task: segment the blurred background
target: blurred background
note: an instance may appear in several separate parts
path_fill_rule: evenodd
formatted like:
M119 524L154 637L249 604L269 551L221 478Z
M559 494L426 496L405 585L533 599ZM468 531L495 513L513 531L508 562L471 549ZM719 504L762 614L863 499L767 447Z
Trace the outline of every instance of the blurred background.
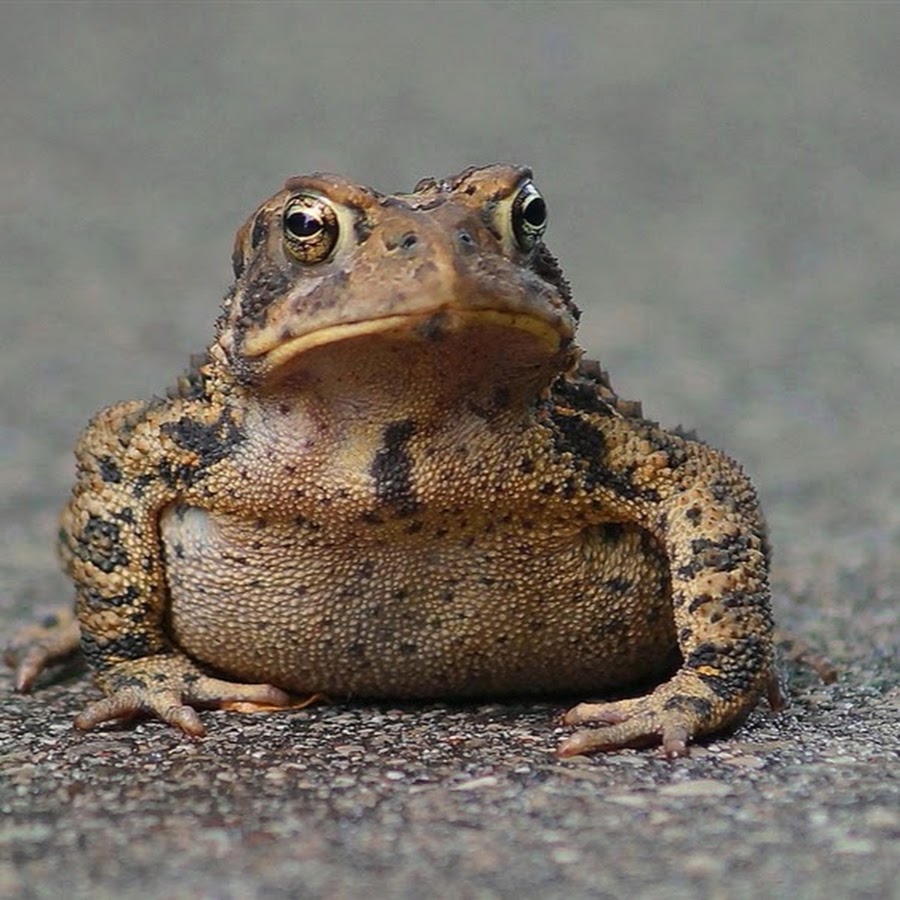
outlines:
M0 535L8 558L0 577L4 605L54 601L59 591L50 547L56 512L70 485L72 441L90 414L105 403L161 391L210 338L220 298L229 285L231 237L246 215L290 174L332 169L385 191L408 189L423 175L445 175L473 163L509 160L531 164L552 216L548 242L560 259L584 312L581 343L609 369L620 394L641 399L650 418L691 427L744 462L761 490L777 548L777 578L799 604L806 594L843 591L856 572L897 571L900 329L896 288L900 275L900 6L892 4L520 3L9 3L0 5L0 460Z

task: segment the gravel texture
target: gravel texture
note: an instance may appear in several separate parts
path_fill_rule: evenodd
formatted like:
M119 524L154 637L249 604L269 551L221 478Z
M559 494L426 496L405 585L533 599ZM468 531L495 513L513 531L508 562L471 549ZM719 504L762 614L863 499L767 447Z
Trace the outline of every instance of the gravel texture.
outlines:
M670 765L650 751L556 761L561 702L325 706L271 715L204 714L210 736L192 742L151 721L76 735L70 719L95 689L77 670L59 674L31 696L18 696L0 675L0 897L149 898L409 897L900 898L900 709L898 585L900 581L900 401L900 251L900 4L844 4L54 4L10 2L0 5L0 343L0 621L4 634L69 597L51 552L56 513L71 483L71 448L80 425L101 405L163 389L207 339L228 279L232 234L248 212L289 174L329 168L390 191L475 163L508 158L533 164L552 217L549 235L585 311L581 340L612 371L614 384L664 423L685 423L742 460L757 482L773 530L777 616L840 667L831 686L793 664L790 709L776 717L762 707L736 733L695 748L692 757Z

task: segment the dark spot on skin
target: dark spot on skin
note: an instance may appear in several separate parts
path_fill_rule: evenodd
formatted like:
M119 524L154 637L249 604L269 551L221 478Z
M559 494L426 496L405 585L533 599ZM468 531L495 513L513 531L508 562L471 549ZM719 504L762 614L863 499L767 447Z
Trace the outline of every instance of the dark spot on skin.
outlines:
M80 596L84 604L92 611L99 611L109 608L120 608L132 605L141 595L140 589L133 585L129 585L123 593L110 596L104 594L96 588L87 587L80 590Z
M687 610L689 613L693 613L702 606L713 601L713 597L708 594L701 594L693 599L688 606Z
M710 702L703 698L685 694L680 694L670 697L664 704L664 709L668 711L676 710L694 713L698 717L702 719L708 718L712 711L712 706Z
M52 614L43 617L40 621L40 627L47 629L52 629L58 627L59 623L59 616Z
M240 332L246 331L250 326L263 324L266 311L271 303L285 295L291 285L291 281L283 271L271 265L263 265L250 276L247 284L241 294L241 314L236 323L236 329Z
M132 507L126 507L113 514L114 518L127 524L133 525L135 521L134 513Z
M698 678L719 697L723 699L728 699L732 697L735 692L728 680L718 676L706 673L697 673Z
M173 550L175 555L177 559L184 559L184 548L182 543L178 542L174 546Z
M678 635L678 640L679 644L683 644L689 640L692 636L693 632L690 627L684 626L679 630Z
M698 560L696 560L676 568L675 573L679 580L688 581L693 579L703 568L702 562Z
M577 322L580 318L580 311L573 301L570 286L563 274L558 262L542 242L538 242L533 249L530 259L530 265L532 269L540 278L554 286L560 295L569 312Z
M393 507L397 516L406 516L414 514L420 507L415 495L412 480L413 461L406 445L415 432L415 423L410 420L401 420L387 425L383 431L381 448L375 454L370 469L370 474L374 482L375 495L379 501Z
M746 562L751 545L751 540L748 534L741 533L723 535L719 540L711 540L707 538L698 538L691 541L691 551L698 556L697 562L690 564L698 569L705 569L721 572L733 570Z
M269 230L268 222L264 214L258 214L252 226L250 243L251 249L256 250L267 238Z
M605 437L599 428L579 415L564 414L551 406L550 415L554 448L558 454L568 453L580 471L584 490L590 491L596 488L604 488L625 499L641 499L656 502L659 498L658 491L648 488L640 489L631 482L634 466L619 471L611 469L604 465L607 450Z
M410 656L415 655L418 651L418 646L414 643L401 643L398 648L399 651L402 656Z
M89 632L82 628L81 639L81 650L90 666L96 670L103 670L116 661L125 660L133 660L145 657L150 653L150 645L147 635L139 631L120 634L113 640L100 642ZM142 685L142 681L138 679L138 684ZM121 686L117 682L116 687Z
M122 480L122 472L115 460L109 456L104 456L98 460L98 468L102 479L108 483L120 483Z
M720 599L720 603L723 608L730 609L734 609L747 608L768 611L769 605L769 596L768 591L764 590L753 591L731 590L723 593Z
M415 534L420 532L424 529L424 524L420 521L413 521L408 524L405 529L406 533L411 534Z
M656 452L663 452L666 456L666 464L669 469L676 470L687 460L688 455L681 440L669 433L659 429L647 430L645 437Z
M91 514L86 524L73 548L76 556L83 561L91 563L105 573L109 573L119 566L127 566L130 560L121 541L119 525Z
M694 506L685 511L685 516L692 524L697 525L702 518L702 509L698 506Z
M137 499L141 499L144 495L148 486L155 480L155 476L150 474L144 474L136 477L132 484L132 495Z
M710 642L705 642L698 645L685 660L685 666L689 668L698 668L704 666L708 666L715 667L719 657L719 650L716 645Z
M415 332L425 339L432 342L439 342L445 338L447 329L447 314L443 312L438 312L420 324L415 327Z
M157 465L157 473L160 479L170 488L174 488L178 485L179 477L177 469L167 460L162 460Z
M147 573L152 572L155 566L155 561L153 555L147 554L142 558L141 565L142 570Z
M232 254L232 266L235 279L239 279L243 274L245 267L245 261L242 246L236 246Z
M630 579L619 576L603 581L603 585L611 592L618 595L622 595L626 593L631 589L632 583Z
M197 463L193 465L172 466L168 461L162 461L158 467L159 476L172 487L182 484L189 487L205 474L206 469L229 456L235 446L244 440L246 436L228 410L224 410L217 421L206 423L185 415L174 423L165 423L160 427L161 432L172 439L176 445L197 457Z
M533 473L535 469L535 465L534 460L528 457L523 457L520 461L519 467L521 472L525 474Z

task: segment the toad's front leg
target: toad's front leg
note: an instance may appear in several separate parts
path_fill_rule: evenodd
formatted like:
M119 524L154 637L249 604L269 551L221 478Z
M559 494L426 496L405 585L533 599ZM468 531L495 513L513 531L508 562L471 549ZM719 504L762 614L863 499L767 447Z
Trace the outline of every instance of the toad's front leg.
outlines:
M619 430L608 437L610 476L604 489L611 513L634 521L658 538L670 561L673 611L682 664L673 677L646 696L606 703L582 703L566 713L565 724L600 723L600 728L578 731L561 744L558 753L566 757L590 751L659 744L669 759L686 754L690 740L737 724L756 704L764 691L775 708L783 703L775 665L768 579L768 553L765 529L753 488L736 463L703 444L653 430L651 425L622 420L609 427ZM650 453L637 451L651 442L654 449Z
M61 519L60 551L76 589L76 610L81 632L81 647L106 697L88 706L76 719L76 727L87 729L110 719L125 719L142 712L153 714L193 736L205 731L193 707L238 701L283 707L290 697L271 685L235 684L209 676L172 644L165 631L168 596L158 525L161 510L213 476L222 459L196 452L195 434L208 436L208 446L225 448L240 439L240 427L226 408L196 405L188 412L174 404L158 407L131 402L103 411L90 423L77 449L78 471L74 494Z

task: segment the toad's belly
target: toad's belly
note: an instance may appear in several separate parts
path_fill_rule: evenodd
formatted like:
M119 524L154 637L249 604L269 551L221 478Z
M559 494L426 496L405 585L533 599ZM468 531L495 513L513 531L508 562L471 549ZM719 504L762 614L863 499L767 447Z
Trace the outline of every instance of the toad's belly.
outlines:
M537 534L523 524L455 531L426 526L413 533L402 523L334 533L302 523L249 522L190 508L166 510L161 522L170 597L170 632L187 655L240 680L269 682L295 692L320 691L333 696L440 697L596 690L664 674L678 661L665 556L636 529L619 525Z

